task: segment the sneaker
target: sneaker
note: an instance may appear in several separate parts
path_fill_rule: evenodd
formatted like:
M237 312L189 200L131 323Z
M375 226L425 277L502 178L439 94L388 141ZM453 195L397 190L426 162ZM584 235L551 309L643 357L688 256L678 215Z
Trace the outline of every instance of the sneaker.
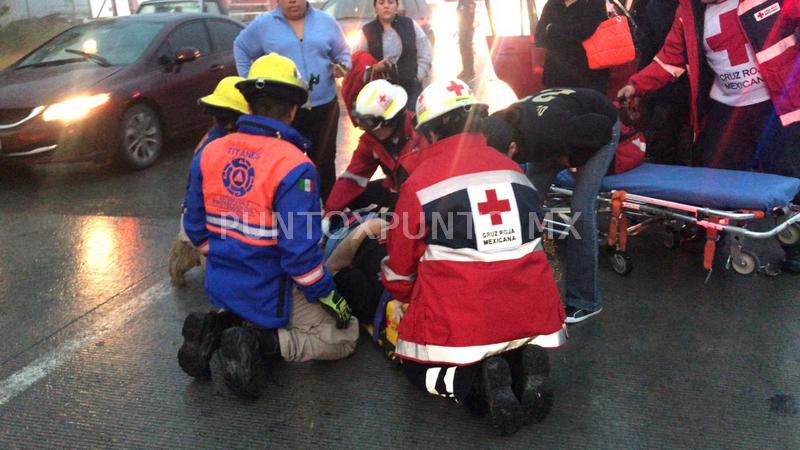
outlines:
M786 258L781 265L781 269L785 272L792 273L800 273L800 247L792 247L786 251Z
M178 353L178 362L183 371L194 378L205 380L211 379L211 374L209 362L213 353L220 345L220 338L225 325L226 313L213 312L201 313L197 312L189 314L185 319L182 330L184 341Z
M600 313L603 309L601 308L595 311L591 311L567 305L565 308L566 316L566 320L565 320L567 324L572 324L580 322Z
M527 345L514 355L515 359L510 365L512 369L513 391L520 402L526 417L526 424L538 423L542 421L551 410L554 400L554 396L549 377L550 368L548 355L544 349L537 345Z
M218 355L222 364L223 378L226 386L238 397L246 399L256 399L260 397L262 388L259 373L259 367L262 361L258 330L252 328L234 327L223 331Z
M512 391L512 380L510 367L503 358L496 356L484 361L482 365L482 382L493 428L498 435L510 435L519 430L525 421L525 417L522 407Z
M800 260L796 259L787 259L781 264L781 268L783 272L791 273L796 274L800 273Z

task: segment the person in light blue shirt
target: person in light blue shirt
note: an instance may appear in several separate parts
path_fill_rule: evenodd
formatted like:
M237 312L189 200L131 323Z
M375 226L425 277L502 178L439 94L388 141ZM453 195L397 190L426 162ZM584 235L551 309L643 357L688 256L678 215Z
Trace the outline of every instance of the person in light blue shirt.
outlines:
M259 57L272 52L288 57L295 63L302 77L309 85L309 102L297 114L292 126L313 143L308 155L316 165L320 175L320 191L324 201L332 188L335 178L335 158L339 112L335 81L336 77L344 76L351 67L351 54L340 26L331 15L309 6L305 0L278 0L276 9L259 17L240 33L234 43L234 54L239 75L247 78L251 63Z

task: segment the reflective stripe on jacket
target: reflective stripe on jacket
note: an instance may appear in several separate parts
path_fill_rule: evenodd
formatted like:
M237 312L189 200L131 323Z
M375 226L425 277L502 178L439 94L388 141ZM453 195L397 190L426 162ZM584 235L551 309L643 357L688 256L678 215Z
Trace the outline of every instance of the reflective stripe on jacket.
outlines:
M387 244L388 254L382 266L382 282L396 299L410 304L400 325L396 354L401 358L422 362L464 365L531 343L552 347L560 346L566 337L563 328L565 314L552 273L541 244L541 237L535 219L541 217L535 189L513 161L487 145L481 134L459 134L440 141L421 151L421 162L401 188L395 212L396 222L390 225Z
M413 114L406 111L403 136L407 140L398 155L392 155L383 144L368 132L364 132L360 138L359 143L346 170L338 178L325 204L325 211L342 211L365 190L370 179L379 166L386 176L383 185L387 190L398 191L401 183L408 176L408 170L401 164L407 154L418 151L425 141L415 131L413 125Z
M739 24L756 55L756 63L768 89L777 114L784 126L800 122L800 85L797 81L798 62L800 51L797 35L800 24L800 0L740 0L738 8ZM681 0L672 26L661 49L651 63L628 80L636 87L637 95L643 95L658 89L675 80L688 70L691 99L691 122L695 132L695 140L700 130L710 86L706 73L709 69L704 56L702 43L704 18L704 7L691 0Z

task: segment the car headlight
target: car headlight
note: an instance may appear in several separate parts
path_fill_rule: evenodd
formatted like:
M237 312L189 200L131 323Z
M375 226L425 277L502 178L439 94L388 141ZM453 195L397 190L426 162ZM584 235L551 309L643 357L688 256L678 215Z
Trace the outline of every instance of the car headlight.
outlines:
M362 38L362 32L359 28L351 31L346 34L345 39L348 46L351 50L356 48L359 44Z
M108 102L110 98L110 94L105 93L89 96L80 96L69 99L65 101L48 106L43 113L43 120L47 122L61 120L59 121L70 122L81 119L88 115L92 110Z

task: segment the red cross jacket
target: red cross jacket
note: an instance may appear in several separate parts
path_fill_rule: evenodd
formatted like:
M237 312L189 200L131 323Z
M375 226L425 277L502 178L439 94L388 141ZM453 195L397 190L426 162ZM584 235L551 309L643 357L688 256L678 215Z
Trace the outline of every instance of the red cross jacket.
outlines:
M759 70L766 84L777 114L785 127L800 122L800 73L798 35L800 23L800 0L740 0L738 7L738 24L754 50ZM673 24L663 46L651 63L628 80L636 87L637 95L643 95L658 89L681 76L687 69L690 84L692 112L691 121L697 138L704 110L704 101L708 96L709 83L705 73L708 69L702 46L704 16L704 7L696 0L680 0Z
M488 146L481 134L459 134L440 141L421 151L421 160L401 189L387 243L388 255L382 265L382 278L384 285L396 299L410 304L400 325L396 353L401 358L426 363L466 365L530 343L552 348L563 344L566 336L563 326L565 314L541 241L535 218L541 218L536 192L517 164Z
M416 133L413 127L413 113L406 112L401 138L406 140L398 155L391 154L384 145L368 132L364 132L360 138L359 143L346 170L338 178L325 204L325 211L342 211L363 192L372 176L380 165L386 176L383 184L385 188L396 192L402 183L408 175L408 171L404 169L401 159L407 155L418 150L424 142Z

